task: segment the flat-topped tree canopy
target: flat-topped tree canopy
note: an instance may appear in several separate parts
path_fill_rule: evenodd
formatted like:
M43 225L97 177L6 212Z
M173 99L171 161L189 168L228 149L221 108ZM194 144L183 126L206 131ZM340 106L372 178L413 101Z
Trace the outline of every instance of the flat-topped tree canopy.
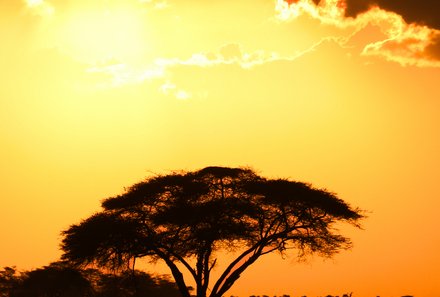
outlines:
M77 264L89 264L93 263L112 268L123 267L131 259L146 257L155 260L162 260L168 265L183 296L190 297L185 280L177 264L183 264L195 281L197 288L197 297L206 297L209 288L211 297L221 297L234 283L246 269L262 255L276 251L283 253L294 248L303 256L313 253L329 256L351 246L350 240L338 233L334 226L336 222L345 221L357 227L363 216L360 210L353 208L334 194L325 190L313 188L310 184L282 179L270 179L260 176L248 168L207 167L197 171L187 172L182 171L151 177L126 189L125 193L102 201L103 210L63 232L62 248L64 252L63 258ZM213 253L224 249L237 252L237 258L229 264L219 278L211 286L210 273L217 261Z

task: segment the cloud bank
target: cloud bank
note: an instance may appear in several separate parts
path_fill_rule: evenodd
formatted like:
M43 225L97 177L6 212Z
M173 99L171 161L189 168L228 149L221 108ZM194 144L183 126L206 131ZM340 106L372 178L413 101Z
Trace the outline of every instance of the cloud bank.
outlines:
M440 19L439 15L440 7L440 1L432 0L408 0L404 1L400 0L338 0L341 6L345 7L345 15L349 17L355 17L360 14L369 10L374 7L378 7L385 10L397 13L403 17L406 22L411 23L416 23L428 26L435 29L440 29ZM316 5L331 1L325 0L311 0ZM299 2L301 0L286 0L286 2L290 4Z
M408 0L404 1L400 0L346 0L346 15L354 17L361 13L366 11L375 6L377 6L385 10L394 12L400 15L409 23L416 23L428 26L436 29L440 29L440 19L439 15L440 9L440 1L432 0ZM319 2L315 0L314 3Z
M369 26L374 26L380 29L383 34L383 38L371 41L364 45L360 55L382 57L389 61L397 62L404 66L411 65L425 67L440 67L440 19L437 12L440 11L440 2L426 1L418 3L414 1L348 0L278 0L277 5L278 17L283 20L289 21L305 14L317 19L323 24L330 25L341 28L351 28L353 32L352 37ZM346 39L350 41L350 35Z

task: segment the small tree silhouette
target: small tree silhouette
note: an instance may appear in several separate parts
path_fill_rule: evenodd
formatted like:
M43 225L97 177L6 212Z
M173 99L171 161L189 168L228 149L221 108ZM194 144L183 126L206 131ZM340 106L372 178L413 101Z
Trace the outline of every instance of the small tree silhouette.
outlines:
M0 272L0 297L10 297L11 293L14 289L20 285L23 279L22 275L18 272L17 271L15 267L4 267Z
M181 296L174 282L163 276L153 276L141 271L136 270L134 271L126 271L121 274L104 274L98 271L98 280L95 286L95 296L98 297L146 297L144 296L153 297L177 297Z
M10 291L8 297L39 297L43 296L48 297L84 297L93 296L93 289L89 281L84 277L80 271L72 267L69 267L60 262L56 262L46 266L21 274L21 281L14 286Z
M253 170L242 168L208 167L194 172L178 172L167 175L151 177L129 188L121 195L104 200L102 204L104 210L71 227L63 232L62 248L64 252L62 258L78 265L96 264L114 269L126 266L129 262L141 257L164 261L168 266L183 297L191 297L190 292L178 264L182 265L196 282L196 297L206 297L209 287L211 297L223 296L247 268L263 255L277 251L282 254L291 249L296 249L301 257L315 253L328 257L352 245L349 239L337 233L333 225L341 220L359 227L359 220L363 217L359 209L354 209L328 191L314 188L307 184L283 179L269 179L259 176ZM210 284L211 271L217 263L216 252L224 249L237 252L237 256L226 268L216 281Z

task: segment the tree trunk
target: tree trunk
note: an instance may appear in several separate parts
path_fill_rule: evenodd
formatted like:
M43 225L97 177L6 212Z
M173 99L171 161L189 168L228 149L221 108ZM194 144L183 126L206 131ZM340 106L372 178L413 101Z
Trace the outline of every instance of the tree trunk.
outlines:
M182 296L183 297L191 297L188 288L185 283L183 275L175 264L165 253L158 251L158 253L161 257L164 260L171 271L175 281Z

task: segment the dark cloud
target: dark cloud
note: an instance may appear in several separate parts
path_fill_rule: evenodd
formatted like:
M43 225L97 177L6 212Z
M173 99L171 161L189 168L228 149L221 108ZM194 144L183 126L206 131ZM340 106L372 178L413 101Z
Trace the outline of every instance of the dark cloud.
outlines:
M345 0L347 5L346 16L354 16L369 9L372 6L378 6L383 9L394 12L402 16L406 22L411 23L415 22L421 24L426 25L432 28L440 29L440 1L436 0Z
M383 9L394 12L400 15L409 23L419 23L440 30L440 0L345 0L346 6L346 16L354 17L359 14L366 11L373 6L378 6ZM297 2L300 0L285 0L288 4ZM323 0L311 0L317 5Z

